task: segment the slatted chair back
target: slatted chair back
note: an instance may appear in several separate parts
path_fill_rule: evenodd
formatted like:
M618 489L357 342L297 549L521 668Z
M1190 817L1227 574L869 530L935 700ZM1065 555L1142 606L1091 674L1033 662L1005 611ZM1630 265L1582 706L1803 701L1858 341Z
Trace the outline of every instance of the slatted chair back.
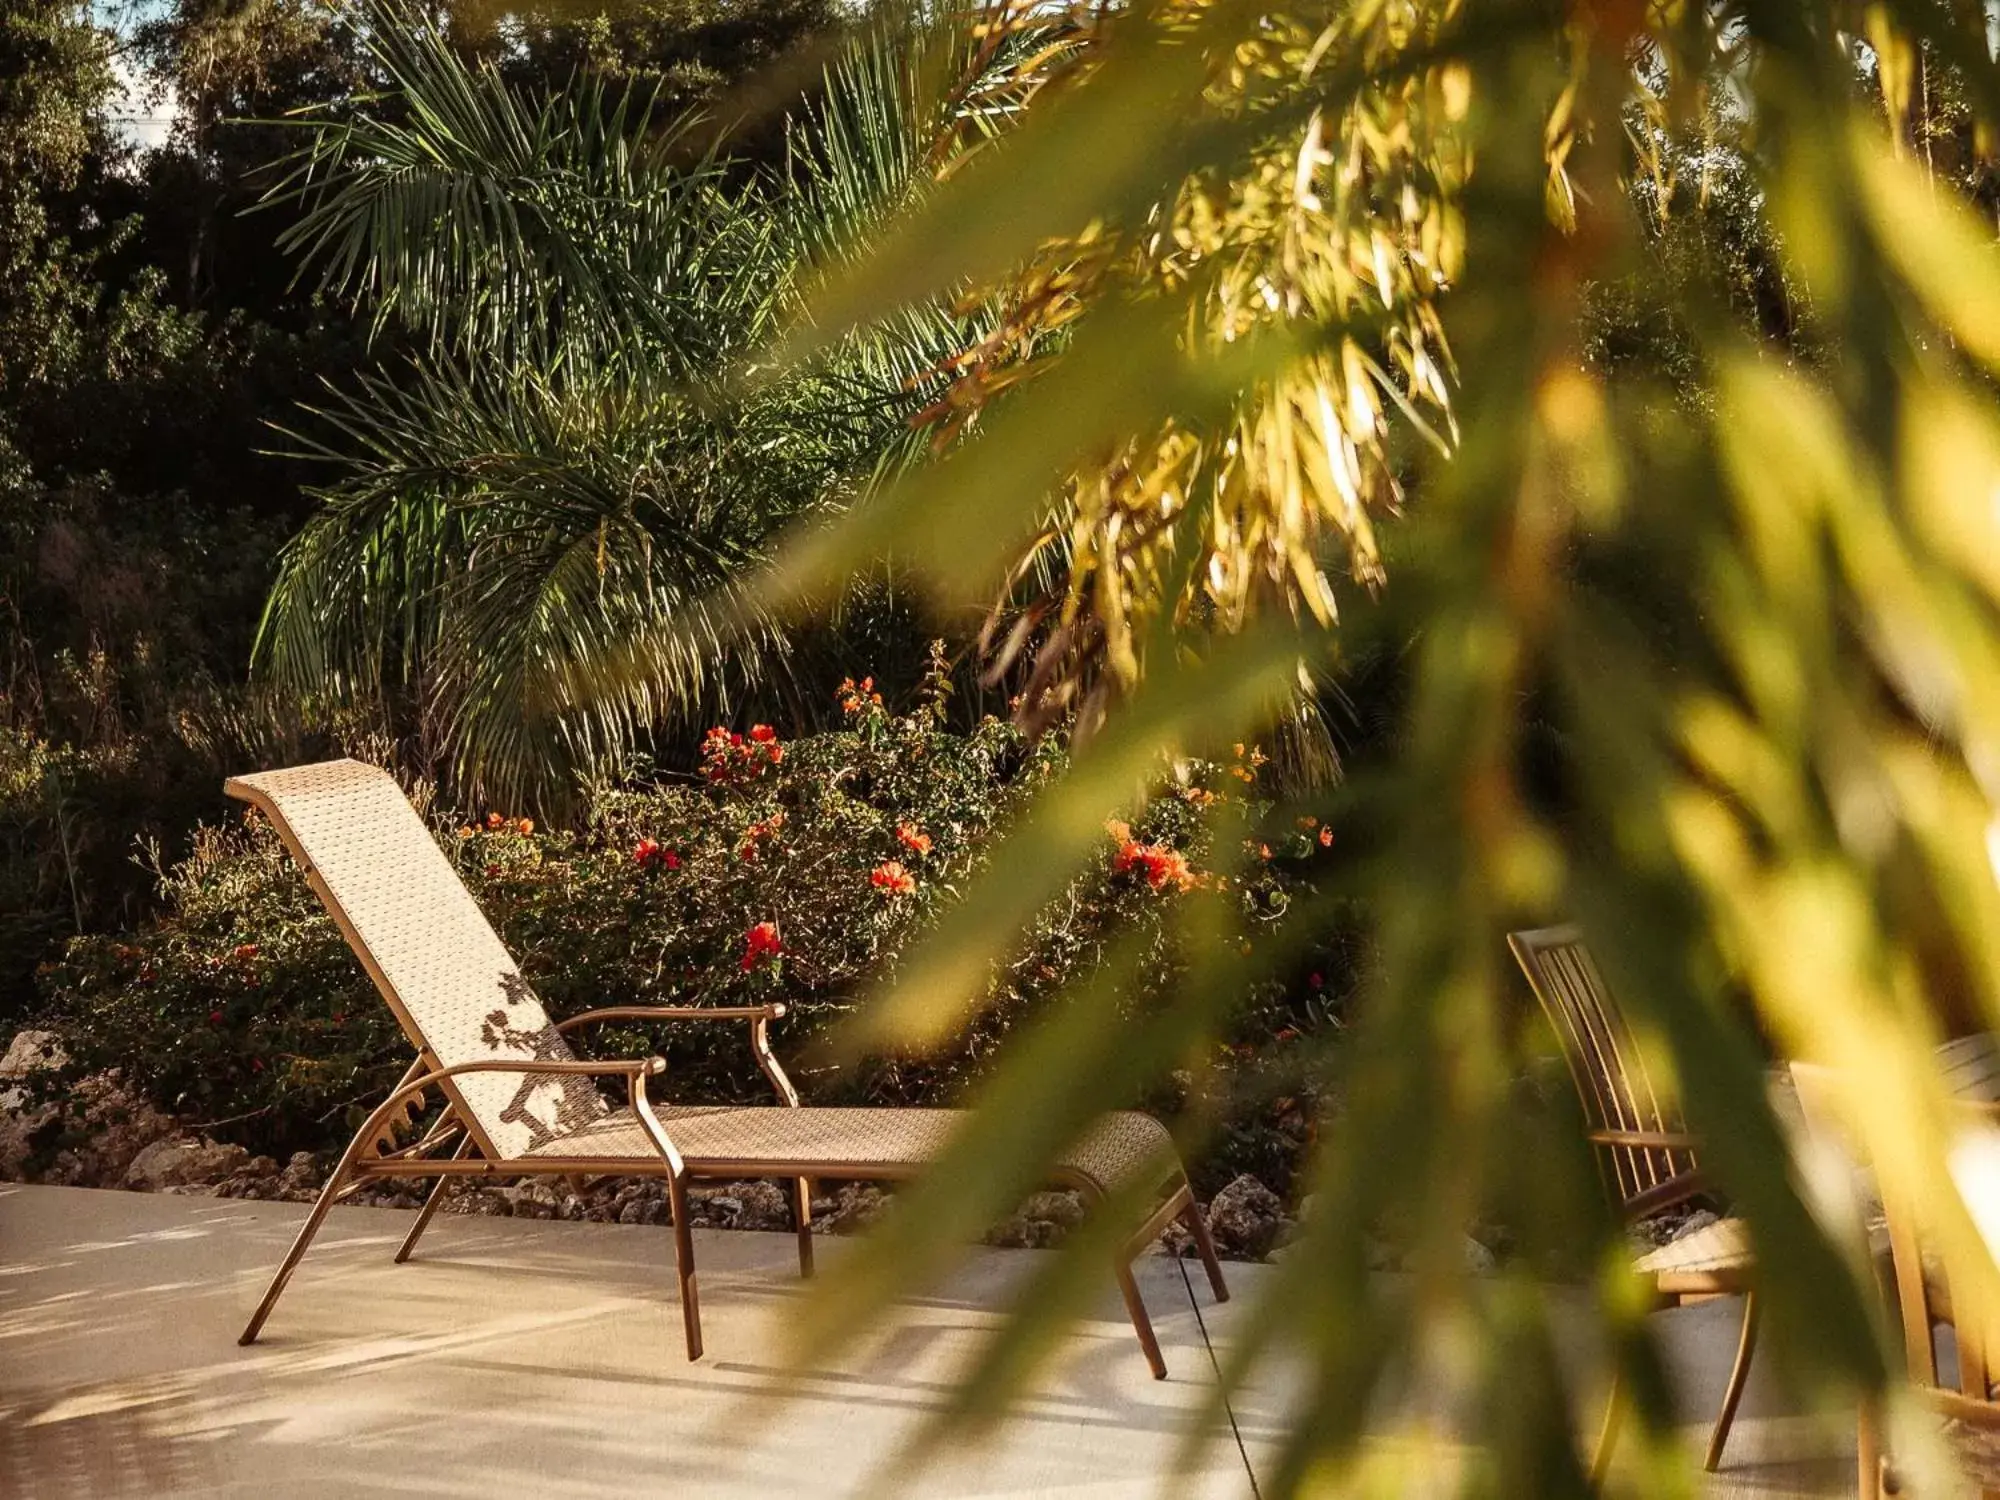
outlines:
M262 810L297 861L423 1059L437 1068L508 1057L566 1061L574 1055L410 801L388 772L350 759L234 777L224 790ZM603 1115L608 1108L587 1076L528 1077L485 1071L444 1080L441 1086L483 1154L493 1159L513 1159Z
M1610 994L1578 927L1563 926L1512 933L1507 941L1558 1039L1591 1131L1681 1134L1685 1125L1669 1097L1656 1087L1642 1052ZM1690 1149L1600 1144L1601 1160L1607 1164L1609 1185L1622 1205L1665 1206L1675 1200L1677 1185L1695 1185L1698 1163Z

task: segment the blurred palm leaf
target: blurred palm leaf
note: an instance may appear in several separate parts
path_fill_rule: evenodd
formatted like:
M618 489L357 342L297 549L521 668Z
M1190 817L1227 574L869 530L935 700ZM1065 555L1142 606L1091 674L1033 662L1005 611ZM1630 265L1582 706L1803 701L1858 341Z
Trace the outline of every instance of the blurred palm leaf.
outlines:
M1991 239L1868 118L1866 56L1832 14L1792 3L1579 16L1564 26L1530 6L1371 8L1280 16L1219 2L1107 15L1102 50L1051 103L956 172L818 303L811 341L891 316L907 294L1064 285L1057 339L1030 342L1027 373L967 394L952 454L794 554L794 586L886 554L915 565L948 597L1004 586L1054 518L1071 522L1070 610L1131 646L1102 734L1123 786L1144 739L1169 751L1255 731L1271 700L1227 693L1247 664L1212 640L1242 620L1261 669L1342 659L1310 581L1329 535L1365 559L1364 531L1295 529L1297 511L1349 515L1335 469L1279 466L1237 487L1142 483L1168 434L1236 462L1329 374L1315 360L1419 320L1429 351L1447 328L1463 374L1451 452L1375 438L1385 474L1422 496L1390 548L1400 561L1381 605L1344 612L1346 649L1415 641L1397 751L1343 788L1347 880L1374 912L1374 962L1327 1083L1343 1100L1313 1170L1314 1210L1229 1354L1222 1393L1277 1365L1303 1378L1270 1493L1335 1492L1365 1472L1361 1438L1414 1382L1456 1414L1456 1487L1483 1494L1582 1494L1590 1397L1554 1359L1549 1274L1582 1266L1641 1418L1622 1485L1661 1495L1690 1489L1661 1367L1579 1141L1519 1108L1514 1081L1534 1048L1501 939L1509 927L1567 912L1584 918L1624 1001L1665 1044L1717 1176L1753 1227L1784 1368L1836 1408L1885 1377L1873 1291L1809 1209L1765 1094L1761 1029L1785 1054L1833 1060L1857 1078L1857 1125L1879 1166L1924 1202L1949 1254L1981 1253L1941 1167L1949 1120L1928 1050L1952 1012L2000 1023L2000 900L1986 843L2000 789L2000 605L1991 564L2000 406L1983 371L2000 268ZM1191 1058L1263 967L1282 974L1289 944L1225 899L1190 911L1179 983L1136 1015L1083 992L996 1076L951 1159L868 1255L828 1278L819 1338L859 1328L1051 1160L1059 1137ZM1729 156L1794 283L1811 288L1814 356L1804 359L1690 284L1662 289L1692 351L1688 386L1591 369L1583 317L1593 285L1646 274L1663 211L1658 137ZM1085 773L1017 832L865 1032L920 1045L938 1033L1083 846L1058 839L1116 796ZM1283 296L1287 217L1260 214L1267 152L1286 140L1308 189L1317 163L1296 142L1321 119L1360 192L1350 211L1389 260L1384 296ZM1095 1267L1054 1268L977 1366L950 1421L1000 1412ZM1966 73L1969 97L1992 100L1995 70L1980 16L1890 4L1880 22ZM1519 1235L1514 1266L1488 1281L1464 1274L1466 1225L1497 1211ZM1366 1235L1402 1225L1414 1274L1408 1297L1386 1297L1367 1275ZM1278 293L1240 360L1225 329L1231 272ZM1238 533L1299 566L1249 568L1258 586L1231 593ZM1311 220L1301 257L1328 250L1357 273L1378 258ZM1363 384L1387 408L1420 395L1410 365ZM1204 207L1242 236L1184 243L1181 216ZM1529 732L1561 748L1560 765L1532 774ZM1453 248L1446 263L1427 254L1431 223Z

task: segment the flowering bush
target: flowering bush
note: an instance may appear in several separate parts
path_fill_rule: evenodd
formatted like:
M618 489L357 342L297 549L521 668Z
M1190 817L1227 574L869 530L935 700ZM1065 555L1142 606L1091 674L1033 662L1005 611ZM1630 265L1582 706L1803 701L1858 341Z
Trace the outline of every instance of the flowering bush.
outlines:
M964 734L944 730L934 705L892 716L870 682L842 685L845 728L787 743L766 726L708 733L696 775L593 790L579 828L547 831L500 808L441 822L440 842L551 1010L559 1015L606 1004L784 1002L791 1009L777 1042L793 1051L873 982L891 975L902 948L976 864L993 832L1066 763L1054 738L1032 744L991 718ZM117 1066L158 1105L270 1151L334 1148L408 1061L394 1022L269 829L249 815L239 825L202 831L192 856L164 876L165 917L133 939L79 938L42 977L45 1021L59 1032L78 1072ZM991 1004L952 1051L920 1061L885 1056L847 1073L801 1069L801 1088L820 1102L945 1102L978 1070L1002 1035L1096 961L1112 937L1138 929L1170 965L1178 902L1220 884L1201 872L1210 836L1204 810L1220 796L1242 800L1244 784L1229 766L1193 766L1165 784L1129 826L1113 824L1101 860L1048 913L1016 961L995 976ZM679 1025L661 1033L606 1031L592 1046L665 1051L675 1096L763 1101L768 1091L736 1027ZM1242 1068L1330 1017L1326 993L1301 985L1254 1001L1225 1064ZM1277 921L1322 847L1296 829L1237 895Z

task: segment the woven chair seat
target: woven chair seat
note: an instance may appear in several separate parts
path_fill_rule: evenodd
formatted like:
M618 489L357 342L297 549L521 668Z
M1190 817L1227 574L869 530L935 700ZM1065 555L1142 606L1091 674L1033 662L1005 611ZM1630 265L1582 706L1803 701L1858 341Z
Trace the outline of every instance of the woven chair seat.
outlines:
M656 1106L654 1112L692 1172L788 1175L778 1168L804 1165L814 1175L863 1179L911 1176L937 1159L966 1114L950 1109ZM1107 1193L1147 1172L1164 1177L1179 1172L1169 1133L1157 1120L1134 1111L1104 1115L1057 1161L1057 1173ZM613 1113L529 1149L521 1159L551 1158L657 1162L659 1154L637 1119L630 1113Z
M1756 1263L1744 1220L1725 1217L1637 1258L1634 1269L1661 1282L1663 1290L1675 1290L1675 1283L1724 1283L1742 1280Z

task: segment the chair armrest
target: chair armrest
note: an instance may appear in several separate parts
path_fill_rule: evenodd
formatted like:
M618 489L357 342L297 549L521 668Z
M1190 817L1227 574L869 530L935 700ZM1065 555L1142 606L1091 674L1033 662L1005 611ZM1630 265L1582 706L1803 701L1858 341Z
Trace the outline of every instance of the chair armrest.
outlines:
M1608 1129L1596 1129L1587 1132L1587 1139L1594 1145L1643 1149L1692 1150L1699 1148L1701 1143L1697 1137L1685 1132Z
M400 1092L405 1095L419 1090L434 1082L457 1075L476 1072L497 1072L554 1075L618 1075L636 1078L659 1075L666 1071L665 1058L652 1056L601 1061L582 1060L488 1059L455 1065L426 1074Z
M661 1020L725 1020L768 1021L783 1018L787 1008L780 1002L765 1005L720 1007L691 1006L609 1007L584 1012L557 1023L555 1030L561 1034L586 1024L622 1021Z
M1711 1185L1704 1173L1695 1170L1644 1190L1625 1200L1621 1207L1627 1222L1635 1221L1710 1193Z
M771 1021L781 1018L788 1012L784 1003L776 1002L761 1005L720 1007L693 1006L611 1007L584 1012L556 1024L558 1034L588 1023L619 1021L676 1020L740 1020L749 1022L751 1047L755 1060L784 1105L795 1108L801 1103L796 1090L771 1050L768 1028Z

